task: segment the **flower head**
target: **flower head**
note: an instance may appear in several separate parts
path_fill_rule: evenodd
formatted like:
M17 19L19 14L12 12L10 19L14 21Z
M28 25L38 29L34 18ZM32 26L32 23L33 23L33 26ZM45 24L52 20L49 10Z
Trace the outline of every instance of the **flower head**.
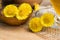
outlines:
M28 17L32 12L32 8L30 4L26 3L22 3L19 7L18 10L19 8L19 13L16 14L16 18L19 20L22 20L28 18Z
M8 5L3 9L3 13L5 17L14 17L16 13L17 15L18 11L18 8L14 5L10 4L12 5Z
M29 22L29 26L30 30L33 30L31 31L36 32L41 31L43 27L40 22L40 18L36 17L34 18L32 18Z
M51 27L54 23L54 15L51 13L44 13L41 17L40 19L42 20L40 20L42 25L46 27Z

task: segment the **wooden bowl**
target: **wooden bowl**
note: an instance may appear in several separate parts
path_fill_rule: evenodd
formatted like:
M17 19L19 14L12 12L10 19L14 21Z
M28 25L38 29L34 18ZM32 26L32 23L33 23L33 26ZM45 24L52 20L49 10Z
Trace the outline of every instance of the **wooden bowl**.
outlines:
M1 14L4 14L1 12L0 15L1 15L0 18L3 22L8 24L11 25L20 25L27 21L27 20L31 15L30 13L30 15L27 19L23 20L19 20L15 17L13 18L8 18ZM42 0L9 0L11 1L7 0L3 0L4 4L3 2L3 8L5 4L5 6L9 4L10 4L14 3L12 4L18 3L16 4L21 4L25 2L29 3L29 5L30 3L32 7L34 3L36 3L40 4Z
M3 13L1 11L0 16L0 18L3 23L5 23L9 25L15 26L23 24L26 22L27 22L27 21L31 15L32 14L29 15L27 19L23 20L19 20L15 17L11 18L12 17L8 18L10 17L4 17L6 16L2 15Z

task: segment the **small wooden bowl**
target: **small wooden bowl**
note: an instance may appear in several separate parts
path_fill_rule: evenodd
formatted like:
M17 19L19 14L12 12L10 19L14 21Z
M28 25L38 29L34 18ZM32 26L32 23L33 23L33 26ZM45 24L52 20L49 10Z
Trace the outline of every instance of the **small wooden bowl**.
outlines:
M23 24L26 22L27 22L27 21L31 15L32 14L29 15L27 19L23 20L19 20L15 17L12 18L6 17L3 15L2 16L3 13L1 11L0 16L1 21L9 25L15 26Z
M4 22L10 25L20 25L27 21L28 19L31 15L31 13L28 18L24 20L18 20L18 19L14 17L15 18L8 18L3 15L2 14L4 13L0 13L0 19ZM40 4L42 1L43 0L12 0L10 1L12 4L12 1L16 2L14 4L16 3L19 4L26 2L30 4L31 4L32 8L33 6L33 4L36 3ZM8 4L10 4L9 1L10 0L5 0L6 2L5 1L6 5L8 1ZM3 4L4 4L4 3L3 2Z

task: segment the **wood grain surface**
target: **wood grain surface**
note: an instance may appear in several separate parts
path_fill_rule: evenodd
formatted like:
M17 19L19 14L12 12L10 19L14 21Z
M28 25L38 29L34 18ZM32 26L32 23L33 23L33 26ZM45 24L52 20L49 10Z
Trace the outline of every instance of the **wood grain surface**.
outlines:
M42 28L44 29L40 32L36 33L34 33L30 31L27 24L22 25L18 26L9 26L5 24L1 23L0 24L0 40L60 40L60 29L47 28Z

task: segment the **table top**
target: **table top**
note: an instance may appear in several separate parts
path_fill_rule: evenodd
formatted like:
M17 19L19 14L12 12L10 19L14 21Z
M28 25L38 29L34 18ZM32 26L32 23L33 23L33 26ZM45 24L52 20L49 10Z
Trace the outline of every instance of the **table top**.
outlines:
M40 32L36 33L31 32L28 28L28 26L26 24L18 26L14 26L13 28L13 26L9 26L5 24L1 23L0 24L0 40L60 40L60 29L47 28L42 28L44 29Z

